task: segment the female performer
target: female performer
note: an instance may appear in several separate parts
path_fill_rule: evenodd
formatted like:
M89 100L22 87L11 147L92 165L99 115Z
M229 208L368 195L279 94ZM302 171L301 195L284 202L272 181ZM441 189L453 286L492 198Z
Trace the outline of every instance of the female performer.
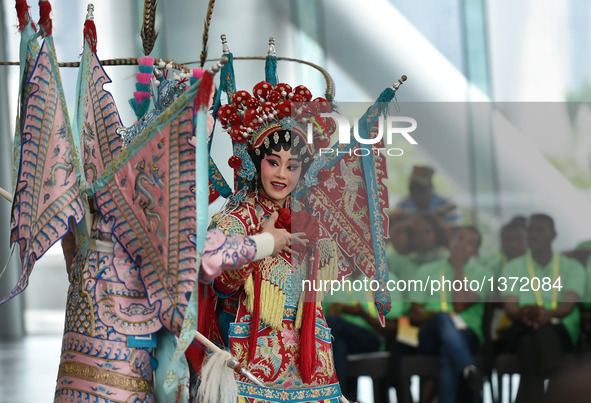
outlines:
M296 118L312 113L309 108L297 110L291 117L292 101L311 101L310 91L301 85L292 90L288 84L278 84L274 87L264 81L254 86L254 97L245 91L238 91L232 99L232 103L220 109L218 116L225 127L233 125L229 132L235 142L248 140L249 156L252 160L255 172L250 189L237 192L232 204L214 218L213 226L227 233L251 236L260 233L265 222L275 211L279 212L278 225L292 231L291 251L283 252L223 273L212 282L200 311L200 327L210 338L229 346L231 353L240 363L268 387L264 388L252 384L242 376L237 376L239 402L268 401L318 401L337 402L341 394L335 373L331 347L330 331L327 327L319 297L315 292L304 287L307 281L336 278L338 254L337 246L314 216L306 212L303 205L291 198L292 192L312 162L315 145L307 143L305 120ZM232 156L230 163L237 169L248 167L249 162L243 153L242 157ZM318 98L311 103L317 111L329 105L325 100ZM307 249L297 235L301 230L309 242ZM216 303L221 314L213 318ZM201 363L191 360L198 370Z

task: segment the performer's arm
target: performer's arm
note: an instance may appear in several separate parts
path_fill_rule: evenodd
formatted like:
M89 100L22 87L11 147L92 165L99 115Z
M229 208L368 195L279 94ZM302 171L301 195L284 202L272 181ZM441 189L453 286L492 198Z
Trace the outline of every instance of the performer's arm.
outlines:
M226 235L219 229L212 229L207 232L204 250L201 264L200 281L207 284L227 270L238 270L252 262L276 254L289 247L291 234L284 229L274 228L278 213L274 213L263 227L263 233L250 236L234 233ZM239 273L237 277L243 277Z

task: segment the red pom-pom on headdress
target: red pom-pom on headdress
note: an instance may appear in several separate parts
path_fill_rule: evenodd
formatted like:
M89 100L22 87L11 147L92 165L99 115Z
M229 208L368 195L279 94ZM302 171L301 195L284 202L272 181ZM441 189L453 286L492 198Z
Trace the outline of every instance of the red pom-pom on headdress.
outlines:
M265 138L278 131L288 129L295 135L300 137L301 144L307 144L307 156L312 156L315 148L328 147L330 143L330 136L336 131L336 124L331 118L322 118L319 114L331 111L331 105L327 100L320 97L312 101L312 95L308 88L302 85L298 85L293 89L289 84L279 83L275 86L265 81L255 84L252 94L245 90L236 91L231 98L231 103L220 107L217 112L217 116L224 130L228 131L233 141L240 143L248 141L250 149L255 149L264 145L268 147L269 142L265 143ZM312 123L313 143L309 145L307 135L308 123Z

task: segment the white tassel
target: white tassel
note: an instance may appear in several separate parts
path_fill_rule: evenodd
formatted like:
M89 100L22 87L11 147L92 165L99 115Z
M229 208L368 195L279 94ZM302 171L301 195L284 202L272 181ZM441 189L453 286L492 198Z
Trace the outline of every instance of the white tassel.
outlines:
M208 357L209 358L201 370L201 383L199 388L198 401L193 403L233 403L237 401L238 395L237 385L234 376L234 370L227 365L228 360L232 359L231 354L227 351L223 350L219 350Z

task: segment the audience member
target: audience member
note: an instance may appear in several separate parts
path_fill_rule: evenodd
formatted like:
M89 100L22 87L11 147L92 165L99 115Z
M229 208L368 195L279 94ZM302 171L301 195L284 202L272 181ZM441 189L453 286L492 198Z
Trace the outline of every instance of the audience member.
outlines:
M448 230L438 217L433 213L426 211L415 213L403 213L391 216L390 239L391 246L387 258L390 272L395 274L399 279L407 281L416 279L418 269L422 264L437 260L447 255L448 235ZM408 316L411 305L408 290L393 293L392 300L392 305L400 314L398 324L396 351L393 366L399 368L401 357L415 353L418 342L418 329L411 325ZM403 393L399 388L406 388L410 386L402 384L403 380L395 375L394 381L399 401L402 400ZM435 382L427 381L422 384L425 395L434 394L435 388Z
M513 220L502 227L500 234L500 241L501 245L500 250L482 259L481 264L486 268L496 277L500 276L503 267L511 260L517 257L524 255L527 249L527 243L525 223L513 219Z
M448 237L448 233L447 229L438 217L430 212L421 212L413 214L400 225L405 227L407 238L406 250L409 252L401 256L389 256L389 261L390 271L396 273L398 278L406 280L415 278L418 267L422 265L442 258L447 255Z
M514 218L508 223L502 227L500 237L501 247L499 251L481 260L481 264L494 278L494 288L488 297L487 302L491 303L490 309L492 337L493 342L495 342L495 351L501 351L507 348L502 345L505 341L505 334L511 322L504 310L504 306L496 285L504 267L509 261L525 254L527 249L526 224L520 215ZM491 350L489 354L494 354Z
M347 356L351 354L360 354L380 351L386 349L386 342L394 342L397 329L397 319L403 306L399 303L393 302L391 311L385 316L385 327L381 326L371 290L352 286L354 280L364 275L356 272L351 279L351 287L347 287L348 282L344 281L340 290L328 293L324 298L323 307L326 314L326 321L333 337L333 353L336 372L343 395L355 399L357 396L351 396L347 386L347 374L348 370ZM395 274L390 273L390 279L396 280Z
M482 327L483 304L479 302L482 296L463 287L449 289L449 285L444 287L444 280L453 283L456 279L464 284L464 278L481 280L484 271L473 259L477 254L481 241L480 233L473 227L462 227L455 232L450 241L450 252L449 256L421 266L418 271L417 279L424 281L439 280L442 286L440 289L430 288L430 292L414 292L412 296L413 302L411 312L412 323L420 326L419 337L419 350L422 354L437 355L440 361L438 389L438 403L455 403L463 380L468 386L473 398L479 399L482 387L482 374L475 364L473 355L478 349L483 338Z
M543 214L536 214L531 216L527 225L527 237L529 248L525 255L511 260L503 269L502 276L507 279L506 290L502 292L505 302L505 310L513 322L508 334L508 343L512 351L519 353L520 373L520 382L516 403L539 401L543 392L544 380L551 379L563 362L563 354L573 349L579 335L579 310L577 305L585 287L585 272L579 262L553 251L552 243L556 236L554 221L550 216ZM513 285L509 277L517 278L518 283Z
M437 215L450 228L455 228L461 225L462 219L461 215L456 205L450 200L441 196L434 191L432 181L434 169L428 166L417 166L413 167L409 180L409 195L401 200L396 206L394 211L412 213L423 211L430 211Z

